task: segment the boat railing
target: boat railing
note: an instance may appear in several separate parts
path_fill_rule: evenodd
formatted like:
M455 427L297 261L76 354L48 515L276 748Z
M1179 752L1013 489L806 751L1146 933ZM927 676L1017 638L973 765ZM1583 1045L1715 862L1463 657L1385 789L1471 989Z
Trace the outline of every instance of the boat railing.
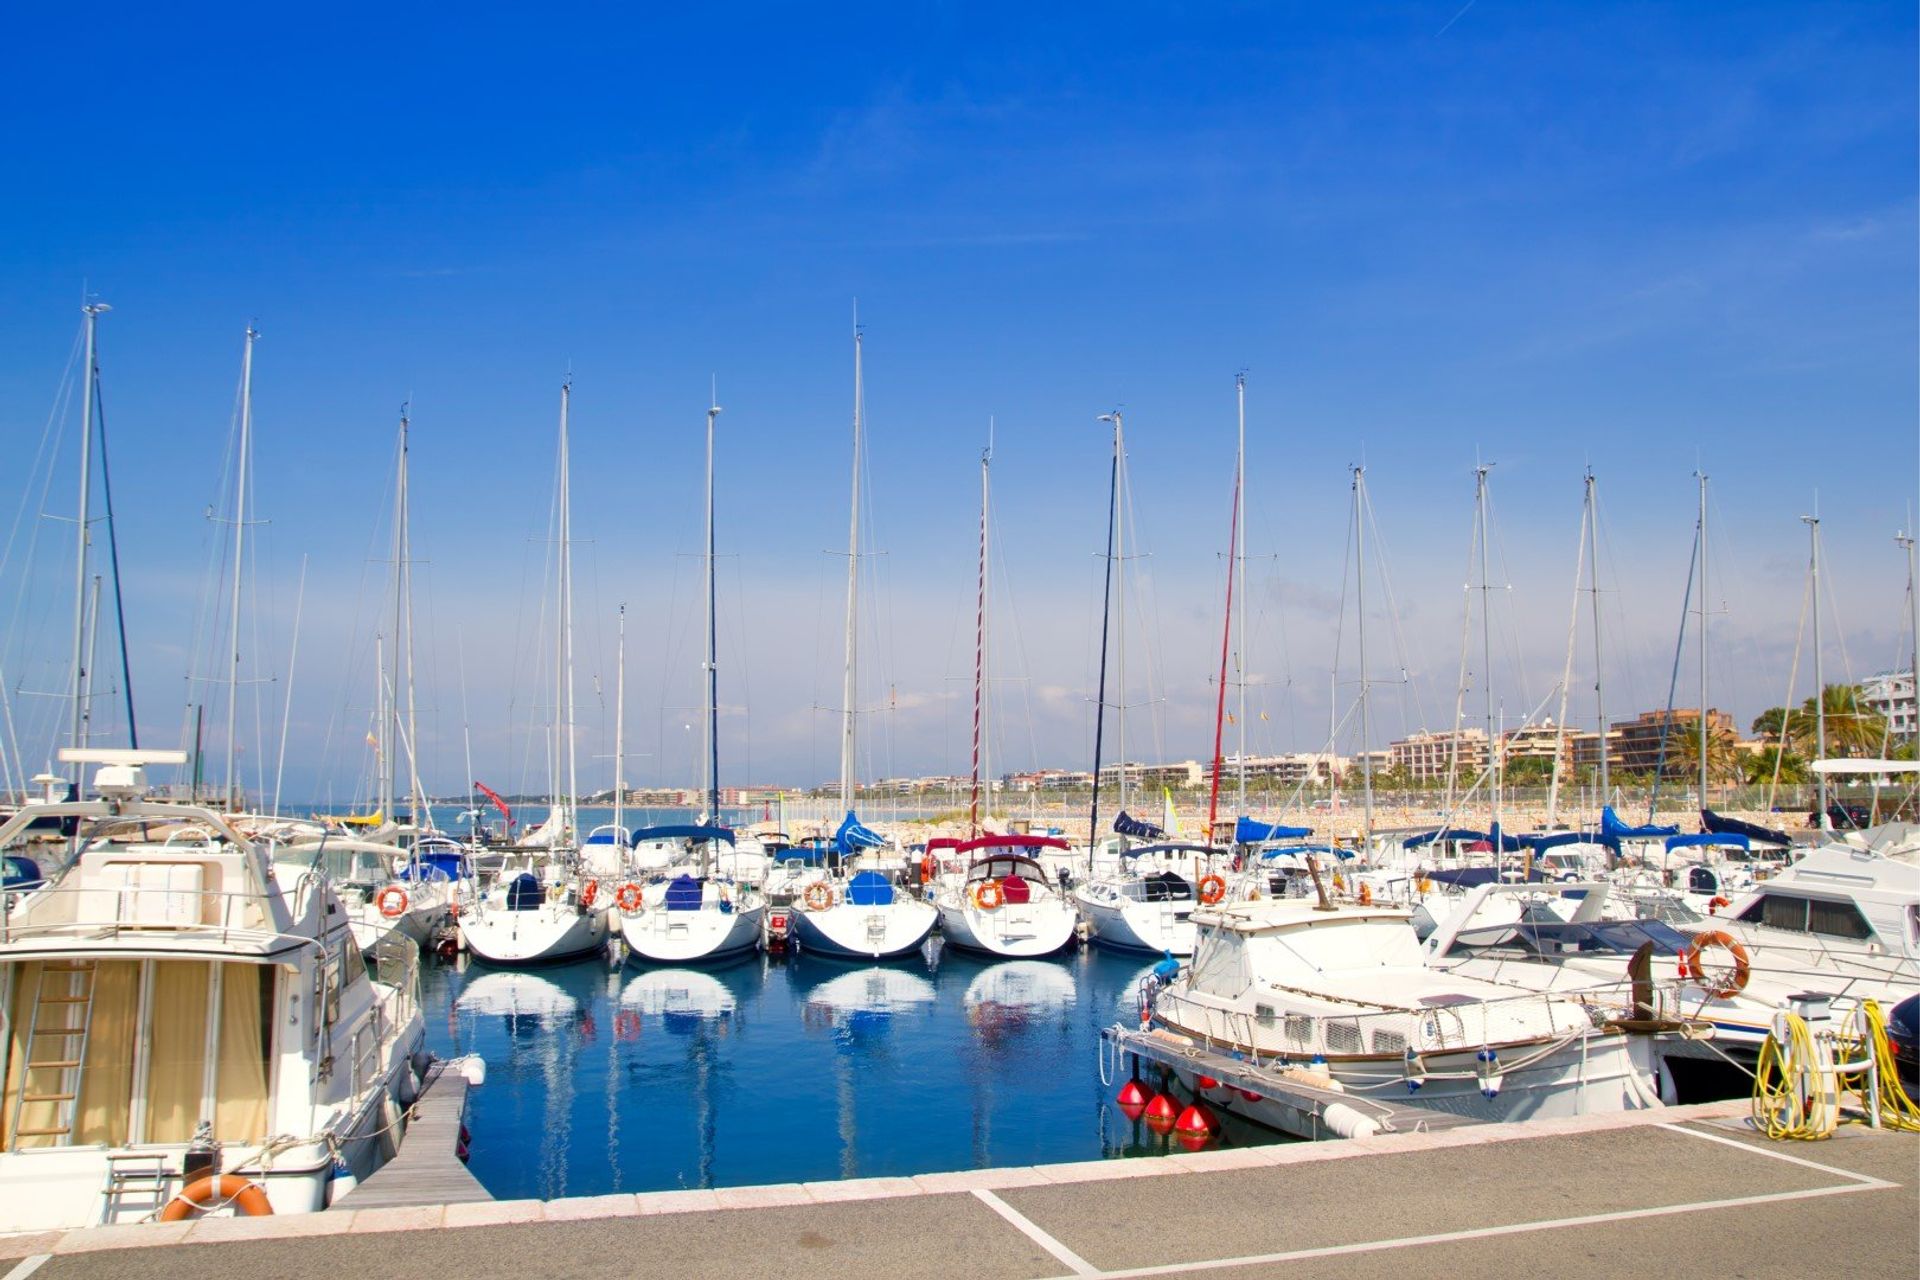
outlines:
M22 899L0 919L0 944L70 939L89 942L135 938L145 941L167 939L276 950L313 943L313 939L275 929L269 899L257 892L230 892L190 886L152 883L43 888Z

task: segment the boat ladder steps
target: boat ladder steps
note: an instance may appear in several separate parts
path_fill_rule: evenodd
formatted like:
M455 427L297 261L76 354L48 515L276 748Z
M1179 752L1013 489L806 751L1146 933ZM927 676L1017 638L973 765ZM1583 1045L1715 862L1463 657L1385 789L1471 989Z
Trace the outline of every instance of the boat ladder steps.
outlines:
M85 1059L97 968L92 960L44 964L40 973L24 1042L24 1054L9 1132L9 1146L17 1148L20 1139L31 1137L71 1137L76 1119L79 1084L78 1072ZM55 1104L57 1123L22 1127L21 1121L28 1106ZM78 1049L62 1046L59 1058L35 1059L35 1047L44 1041L67 1041L78 1035ZM58 1071L59 1081L51 1085L34 1079L36 1072ZM50 975L66 989L48 985ZM42 1026L43 1014L52 1025Z

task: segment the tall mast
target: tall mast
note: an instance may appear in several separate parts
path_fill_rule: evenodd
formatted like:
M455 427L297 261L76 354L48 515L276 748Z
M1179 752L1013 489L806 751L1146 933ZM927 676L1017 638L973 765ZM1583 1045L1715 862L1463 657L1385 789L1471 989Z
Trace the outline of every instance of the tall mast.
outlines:
M391 712L385 655L385 637L376 632L376 648L374 672L376 681L376 725L377 812L383 822L392 822L393 776L391 762L393 751L393 717Z
M619 606L617 625L616 708L616 727L614 791L613 801L614 823L619 832L620 848L628 848L627 834L624 827L624 706L625 623L626 611L624 603Z
M1492 463L1476 466L1476 509L1479 528L1482 607L1483 670L1482 677L1489 758L1490 832L1498 828L1500 813L1500 786L1499 751L1491 670L1489 549L1490 535L1487 505L1487 480Z
M1374 801L1371 765L1370 689L1367 663L1364 584L1365 580L1364 535L1366 512L1364 466L1354 465L1352 471L1353 517L1355 540L1357 637L1361 725L1361 758L1363 789L1364 834L1370 844L1374 823Z
M566 791L565 828L577 841L577 784L573 666L573 592L571 574L570 455L569 429L570 379L563 385L560 439L560 591L562 605L560 619L564 648L564 662L560 673L564 688L564 716L562 736L566 765Z
M982 776L986 768L987 738L985 685L987 632L986 627L989 562L988 547L991 443L982 453L980 466L981 494L976 612L976 647L973 698L972 785L969 816L970 836L979 835ZM991 790L989 782L987 804L989 818L991 814Z
M1128 761L1126 727L1128 703L1128 688L1126 674L1126 551L1125 542L1127 509L1130 505L1125 459L1122 417L1117 411L1114 416L1120 490L1114 523L1114 555L1116 607L1119 623L1115 641L1117 691L1116 718L1117 723L1118 809L1124 812L1128 799Z
M1708 570L1707 476L1702 472L1698 477L1699 501L1699 574L1700 588L1698 653L1700 700L1698 729L1699 781L1699 804L1704 809L1708 804L1708 711L1709 699L1708 676ZM1816 668L1817 664L1818 609L1816 603Z
M1908 580L1907 589L1910 614L1910 668L1916 705L1915 736L1920 740L1920 593L1920 577L1916 573L1916 540L1912 535L1902 534L1896 539L1906 552Z
M1590 593L1595 665L1594 688L1599 751L1598 772L1600 802L1603 806L1609 802L1609 742L1603 692L1603 675L1597 557L1597 502L1596 479L1590 467L1585 476L1585 498L1590 564Z
M1813 621L1813 659L1815 692L1816 762L1826 759L1825 708L1821 631L1820 556L1819 516L1802 516L1810 531L1810 569ZM1817 770L1819 825L1822 830L1830 829L1827 773Z
M1096 700L1096 716L1089 831L1088 870L1091 875L1094 850L1098 842L1098 823L1104 737L1104 715L1106 708L1106 679L1114 568L1115 534L1117 523L1122 421L1120 411L1100 416L1099 420L1113 425L1106 555L1104 559L1103 603Z
M70 742L75 747L83 746L87 678L86 669L86 626L88 611L88 557L90 538L91 456L96 362L96 326L98 316L111 308L105 303L84 304L85 336L83 379L83 421L80 452L71 679L72 696ZM83 785L83 766L76 762L69 767L76 798L80 797Z
M227 772L224 804L238 807L237 787L238 779L237 709L241 652L239 627L242 594L244 537L251 437L251 382L254 344L259 334L250 324L245 334L239 443L236 466L233 573L230 613L230 640L232 648L227 714Z
M91 704L93 696L93 678L97 655L99 611L102 582L102 576L96 573L91 580L87 628L85 679L82 695L83 714L81 735L77 745L84 747L91 745Z
M1244 544L1247 537L1245 514L1245 376L1244 372L1236 374L1238 433L1236 471L1236 508L1234 525L1238 535L1233 569L1237 580L1238 612L1236 618L1238 638L1238 735L1237 802L1239 814L1247 814L1247 703L1246 690L1248 653L1246 641L1246 593Z
M706 606L705 632L706 650L704 665L706 680L706 746L705 758L708 822L718 824L720 812L718 775L717 636L717 605L715 567L715 422L722 410L717 404L717 388L710 398L710 406L707 412L706 507L706 548L704 561Z
M844 653L843 718L841 760L841 805L848 813L854 810L854 777L856 765L857 621L861 471L863 442L863 401L862 336L856 310L854 328L853 442Z
M409 419L406 405L400 414L393 528L394 585L393 620L394 650L392 660L391 686L394 696L387 702L388 712L394 719L396 730L389 738L402 746L407 754L411 780L408 791L412 819L417 826L420 820L419 787L414 760L415 726L409 568L410 540L408 486L409 444ZM395 751L387 761L387 795L389 799L398 792L399 751ZM404 686L406 701L404 728L400 729L400 691Z

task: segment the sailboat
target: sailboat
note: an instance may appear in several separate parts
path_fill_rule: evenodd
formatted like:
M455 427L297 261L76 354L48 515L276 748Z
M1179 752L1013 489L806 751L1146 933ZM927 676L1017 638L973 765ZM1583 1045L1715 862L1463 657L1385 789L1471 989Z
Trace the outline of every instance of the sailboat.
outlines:
M903 895L884 872L866 868L844 876L827 875L795 885L797 900L789 918L795 937L806 951L837 957L883 959L905 956L918 950L938 920L932 904ZM857 720L857 638L859 570L860 486L863 452L862 336L856 323L854 338L854 380L852 483L847 584L840 796L845 815L833 838L834 852L844 865L860 852L886 847L886 839L858 821L854 802Z
M681 841L695 859L670 878L643 886L629 881L616 894L621 933L633 955L648 963L681 964L737 957L758 947L764 926L765 903L758 890L716 875L715 852L720 842L732 846L734 834L719 825L717 634L715 571L714 470L715 422L722 409L711 402L707 414L706 533L704 584L706 601L704 670L706 750L703 755L707 825L668 830L656 828L637 833L636 843L671 847Z
M532 964L570 959L600 950L607 941L612 894L602 892L600 880L585 871L575 850L577 795L571 656L572 644L571 528L569 466L570 380L562 386L557 470L558 560L553 736L549 785L555 800L540 847L507 856L493 884L460 919L466 946L481 959L500 964Z

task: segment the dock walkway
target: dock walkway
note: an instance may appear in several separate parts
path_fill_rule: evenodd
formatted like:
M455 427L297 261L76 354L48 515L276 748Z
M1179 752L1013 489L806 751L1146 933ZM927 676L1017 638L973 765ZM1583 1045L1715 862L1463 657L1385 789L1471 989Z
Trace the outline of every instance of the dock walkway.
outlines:
M327 1211L335 1212L424 1205L447 1205L492 1201L492 1197L458 1157L459 1131L464 1118L468 1082L462 1073L447 1061L436 1061L429 1069L398 1154Z
M1846 1275L1851 1280L1920 1275L1920 1136L1850 1128L1826 1143L1771 1143L1749 1131L1741 1103L1114 1161L830 1182L533 1201L370 1209L308 1216L103 1228L0 1242L20 1263L0 1262L3 1280L171 1280L185 1268L203 1280L417 1274L458 1275L464 1280L529 1280L534 1277L811 1280L914 1280L924 1276L1027 1280L1217 1273L1227 1277L1382 1279L1410 1274L1547 1276L1594 1280L1654 1270L1754 1276Z

